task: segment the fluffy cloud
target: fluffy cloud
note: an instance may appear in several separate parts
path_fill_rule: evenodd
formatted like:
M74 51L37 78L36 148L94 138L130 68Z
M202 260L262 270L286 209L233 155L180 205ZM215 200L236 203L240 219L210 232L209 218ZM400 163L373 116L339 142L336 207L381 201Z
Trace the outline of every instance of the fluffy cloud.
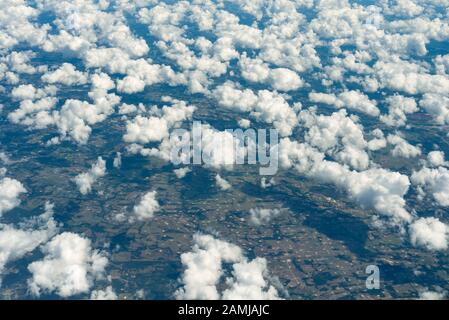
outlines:
M173 171L178 179L181 179L185 177L187 173L191 172L191 168L190 170L188 167L185 167L181 168L173 170Z
M246 129L250 127L251 123L250 120L246 119L241 119L238 121L238 125L242 128Z
M430 250L446 250L448 246L449 236L449 227L435 218L430 217L428 218L421 218L412 223L409 228L409 231L412 244L425 247Z
M420 66L416 64L398 59L394 59L393 61L377 61L374 67L376 74L379 79L382 86L394 90L414 95L417 94L430 94L445 95L449 94L449 78L443 75L436 75L428 74L427 71Z
M354 168L360 170L367 169L369 165L369 157L365 150L369 146L364 138L362 125L358 123L357 119L349 117L344 109L329 116L316 114L316 108L311 108L300 112L299 117L300 121L304 128L308 129L305 133L304 138L310 145L331 156L337 160L349 165Z
M42 89L41 88L37 89L31 84L24 84L17 87L15 87L11 92L11 97L15 100L34 100L43 98L49 95L55 95L57 89L53 86L48 86Z
M389 134L387 137L387 142L395 147L391 150L391 154L396 157L413 158L421 155L421 149L418 147L412 145L399 135L395 134Z
M47 202L45 206L45 212L39 216L25 221L20 228L15 227L11 225L0 224L0 276L1 276L7 263L21 258L33 250L56 234L58 228L56 223L53 218L53 206L51 203Z
M445 161L445 156L444 152L440 151L431 151L427 156L427 161L429 165L435 167L444 166L448 166L448 162Z
M107 74L93 74L91 78L92 86L88 96L93 100L93 104L83 101L72 99L66 100L59 112L55 113L55 123L63 139L68 135L74 140L81 144L86 144L92 130L91 125L104 121L114 110L113 108L120 102L120 98L114 94L108 94L107 92L114 88L114 83Z
M179 135L176 133L169 136L165 136L158 147L150 148L146 148L136 143L132 144L128 147L128 151L132 153L139 153L144 156L156 156L166 161L179 161L179 163L190 163L190 159L194 156L192 151L191 153L192 141L194 150L201 150L201 160L205 167L209 168L231 170L235 164L242 160L247 153L248 148L254 145L250 143L250 146L242 145L240 139L230 131L219 131L207 124L200 124L195 129L196 133L201 133L200 138L196 139L192 139L190 132L184 131ZM178 153L175 159L173 153L178 149Z
M252 59L245 57L247 56L242 56L239 60L240 70L241 68L242 77L247 80L252 82L267 83L271 85L275 90L284 91L289 91L296 90L303 86L303 81L296 72L286 68L280 68L270 69L267 63L264 63L260 58Z
M142 221L151 219L154 215L154 213L160 210L160 206L156 198L157 192L155 191L151 191L143 195L143 196L138 204L134 206L133 211L133 217L139 221Z
M206 166L218 169L229 169L233 167L233 165L237 163L238 159L242 159L244 155L246 155L247 148L239 143L240 141L233 133L226 131L219 131L208 125L202 125L201 130L202 135L201 140L202 154L202 158ZM222 179L215 178L218 184L218 181L223 182ZM227 186L227 183L221 183L221 185Z
M8 49L22 42L28 43L31 45L38 45L42 43L46 37L49 27L48 25L41 25L35 24L33 20L39 15L39 10L33 7L29 6L24 1L16 0L8 3L8 12L4 11L0 16L0 20L2 27L2 34L0 37L0 48L4 49Z
M237 111L242 112L250 112L254 107L257 103L258 99L257 95L250 89L246 89L242 90L233 83L228 81L218 87L213 91L213 95L220 105L226 108Z
M420 293L419 298L421 300L442 300L446 297L446 293L444 292L426 291Z
M0 179L0 218L3 213L8 211L14 208L20 204L20 197L19 199L20 194L27 192L22 183L14 179L6 177Z
M13 123L20 124L38 129L42 129L52 124L54 124L55 120L53 116L50 112L56 105L58 101L57 98L51 97L46 97L36 101L34 101L27 99L20 102L19 108L8 114L8 119Z
M228 279L228 284L231 286L223 291L223 300L278 300L279 296L276 288L268 284L267 280L268 276L267 262L265 258L257 257L251 261L244 261L234 264L232 274L233 278Z
M296 90L303 86L303 80L293 71L289 69L283 68L277 68L270 71L270 82L273 88L280 91L289 91Z
M58 100L52 97L48 97L40 98L45 95L55 94L54 87L47 87L43 90L30 87L28 89L32 91L30 95L33 99L42 98L34 102L29 99L21 101L19 108L15 110L8 115L9 120L14 123L18 123L40 129L53 125L57 127L62 139L66 139L68 135L79 144L86 144L92 130L90 126L97 123L105 120L114 110L114 106L120 102L120 98L114 94L108 94L107 92L114 88L114 84L108 75L103 73L91 75L92 88L88 95L93 100L93 104L88 102L74 99L67 99L59 110L52 110L55 106ZM20 93L21 97L25 93Z
M103 68L110 73L116 73L126 75L123 79L117 81L117 85L120 92L131 93L139 92L144 90L145 86L160 83L167 83L171 85L187 84L187 79L181 74L176 74L170 66L163 66L151 63L147 60L141 58L136 60L131 59L128 54L117 48L95 48L88 51L84 58L86 65L91 68Z
M373 168L360 172L356 171L352 171L338 163L332 161L324 160L324 154L306 144L293 141L287 138L280 140L279 149L279 162L282 167L287 168L293 167L301 174L327 183L331 183L346 190L351 198L358 202L362 207L375 209L378 213L389 218L395 224L400 226L404 224L412 221L412 216L405 208L405 203L404 196L408 191L410 183L408 177L397 172L392 172L388 170L379 168Z
M387 142L385 138L384 134L380 129L376 128L376 129L371 132L371 133L374 138L368 141L368 149L372 151L376 151L386 147L387 146Z
M270 76L270 70L269 66L260 59L256 58L257 59L253 59L243 56L239 60L239 64L242 76L245 79L252 82L260 82L262 83L267 82Z
M131 76L126 76L126 77L120 80L118 80L117 85L117 89L119 92L123 92L129 94L130 94L143 91L145 87L145 82L142 80L138 78Z
M1 61L5 62L9 67L11 71L22 74L36 74L39 70L30 63L30 60L36 56L35 52L29 51L24 51L26 50L20 52L14 51L7 55L1 58L0 62Z
M417 102L412 98L405 97L400 95L393 95L395 96L387 97L386 101L388 105L388 115L381 115L380 118L381 121L388 125L397 127L405 125L407 120L406 115L414 113L418 111Z
M411 181L418 186L423 187L431 193L438 204L445 207L449 206L449 170L443 167L439 167L434 169L428 168L424 168L418 171L414 172L411 177Z
M125 142L136 142L141 144L145 144L151 142L160 141L169 135L169 129L167 121L163 118L155 117L150 117L148 118L139 115L131 121L128 122L126 130L126 133L123 138Z
M311 92L309 96L310 101L317 103L322 103L335 106L337 108L346 108L357 111L367 114L371 116L378 116L380 112L375 101L371 100L365 95L358 91L345 91L337 95L321 93Z
M438 55L439 56L435 57L434 62L437 73L443 75L449 75L449 54L444 56Z
M257 95L250 89L241 90L233 82L227 82L213 90L213 96L218 102L223 107L242 112L250 112L250 116L260 121L273 125L279 132L280 136L288 136L292 134L293 130L297 125L298 121L295 110L301 106L297 104L291 107L282 95L266 90L262 90L258 91Z
M158 110L154 116L146 117L138 115L132 121L128 121L126 128L126 132L123 138L125 142L144 144L151 142L161 141L169 136L169 130L174 127L178 126L182 122L191 118L196 108L192 106L188 106L185 102L166 97L164 100L171 103L171 106L163 106L161 110Z
M204 300L231 299L279 299L278 293L275 287L269 284L266 259L257 257L250 261L245 257L241 249L237 246L215 238L209 235L194 234L194 245L191 252L185 253L181 255L181 262L186 268L182 277L183 287L177 290L175 294L177 299L200 299ZM226 283L228 286L221 294L217 288L224 273L223 264L232 264L233 271L231 277L227 278Z
M440 124L449 124L449 98L446 96L435 94L425 94L419 103L421 107L434 117L436 122Z
M113 286L109 286L104 289L106 290L93 290L91 293L90 299L93 300L117 300L117 295L114 291L112 287Z
M348 196L365 208L374 210L401 226L408 223L413 244L433 249L443 249L443 228L439 222L423 218L414 221L413 207L408 211L405 201L410 182L407 175L381 168L370 155L390 144L392 156L411 158L421 156L420 144L425 137L414 137L414 147L399 134L382 134L383 126L398 127L407 126L407 116L418 111L417 100L422 111L433 116L438 125L449 124L449 55L434 57L433 42L443 43L449 41L449 29L446 0L428 1L399 0L370 5L343 1L235 0L214 2L210 1L119 1L113 5L106 1L78 1L38 0L33 6L22 0L10 0L0 13L0 82L0 93L10 91L11 105L5 102L9 122L35 129L56 128L58 136L51 138L49 145L68 139L84 145L88 142L95 125L112 116L120 102L119 94L132 94L144 91L149 86L159 84L176 86L176 94L197 93L188 98L209 104L209 96L216 100L226 121L247 117L258 127L275 127L284 138L279 147L282 166L319 181L332 184L346 191ZM168 159L173 146L184 142L168 140L171 132L192 117L194 109L183 102L167 100L168 105L161 108L122 104L114 120L125 122L124 140L129 151ZM266 262L259 258L249 261L241 257L231 261L233 272L225 290L219 294L215 282L198 294L203 296L264 298L276 296L276 291L266 287ZM448 206L449 180L443 152L433 151L427 155L426 167L412 174L411 179L421 195L428 191L441 206ZM235 137L204 124L202 144L210 157L209 168L231 169L238 153L234 149ZM7 170L0 169L0 215L18 205L20 196L25 190L21 184L13 188L3 176ZM99 162L89 171L78 176L75 180L82 193L89 193L96 179L105 174L105 165ZM297 102L310 92L309 101L371 116L367 123L341 109L334 114L321 106L307 109ZM56 86L40 87L39 82L72 86L93 84L74 98L63 91L57 96ZM146 194L137 206L143 218L150 218L158 204L154 197L144 205ZM62 59L55 67L42 64L42 50ZM114 297L112 287L92 292L91 298ZM140 39L141 30L135 29L134 19L147 27L150 38ZM261 209L253 214L260 222L272 214ZM181 294L194 292L194 280L186 284ZM63 60L72 57L83 62L76 68ZM185 275L186 280L193 265L205 257L198 253L198 261L189 262ZM217 184L229 188L226 181L217 174ZM173 171L179 177L185 176L186 167ZM242 129L250 126L249 120L239 120ZM29 234L31 229L4 227ZM48 22L41 19L44 12L54 18ZM198 113L209 116L209 105ZM35 51L15 51L18 45ZM32 249L24 242L22 252ZM120 155L114 161L114 166L119 167ZM193 252L212 251L204 247ZM366 92L381 98L371 99ZM219 272L224 258L219 257ZM5 262L14 255L9 252ZM135 96L123 96L133 101ZM312 90L303 79L313 85Z
M251 208L249 213L250 213L250 222L256 225L259 225L267 223L272 219L276 217L281 214L281 210L279 209L275 209L255 208Z
M106 173L106 162L100 157L98 157L97 162L93 164L90 170L86 172L80 174L75 177L74 181L78 187L81 194L85 195L91 192L92 186L99 178L103 177Z
M228 190L232 187L230 183L219 175L220 174L216 174L215 179L216 184L218 188L224 191Z
M41 77L42 81L53 84L56 83L60 83L69 86L87 84L88 78L86 74L75 69L75 66L69 63L63 63L59 68L51 72L46 73Z
M29 288L31 293L38 296L44 293L55 293L62 297L67 297L88 292L92 286L95 280L103 278L108 259L99 251L92 249L90 240L74 233L69 232L65 232L56 236L40 249L44 255L43 259L31 263L28 268L32 275L28 282Z

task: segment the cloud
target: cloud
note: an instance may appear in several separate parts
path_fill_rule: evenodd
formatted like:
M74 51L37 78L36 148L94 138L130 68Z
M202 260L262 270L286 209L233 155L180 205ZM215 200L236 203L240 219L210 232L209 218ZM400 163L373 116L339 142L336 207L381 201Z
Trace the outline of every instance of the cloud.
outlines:
M248 89L241 90L233 83L229 81L218 87L213 92L213 97L218 101L219 105L232 110L243 112L249 112L250 116L259 121L273 125L279 132L280 136L288 136L293 133L293 129L297 126L298 122L297 116L295 111L301 106L297 104L290 106L283 96L276 92L265 90L258 91L256 95L252 90Z
M243 55L239 60L240 69L243 78L249 81L259 83L266 83L271 85L275 90L284 91L289 91L296 90L303 86L304 84L303 80L299 77L297 73L287 68L277 68L271 69L263 60L258 58L252 59Z
M376 101L370 99L365 95L358 91L351 90L353 91L345 91L337 95L331 94L320 93L312 92L308 95L311 102L328 104L336 107L337 108L348 108L348 109L361 112L371 116L377 117L380 113Z
M434 169L428 168L425 167L418 171L413 172L411 176L411 180L414 184L424 188L430 192L439 205L445 207L449 206L449 170L443 167L439 167Z
M299 113L299 120L303 127L308 129L304 135L304 140L312 146L341 162L350 166L355 169L360 170L369 168L369 156L365 150L369 144L364 140L363 127L359 122L357 118L347 116L347 112L343 109L328 116L322 114L318 115L315 108L310 108Z
M446 250L448 246L449 234L449 227L445 224L441 222L436 218L428 217L430 218L421 218L417 220L410 225L409 230L411 241L413 245L421 246L425 247L430 250Z
M5 57L2 57L0 61L6 62L10 70L17 73L24 74L34 74L39 71L34 66L30 64L30 60L35 57L35 53L31 51L24 51L26 50L20 52L14 51Z
M445 75L449 75L449 53L448 55L440 56L442 55L437 55L434 60L434 64L437 72L437 74Z
M272 86L275 90L282 91L289 91L296 90L302 87L304 84L303 80L293 71L289 69L283 68L277 68L270 71L270 82Z
M243 56L239 59L239 63L242 76L245 79L252 82L258 82L263 83L268 81L270 74L270 69L268 64L264 63L263 60L258 58L254 59L249 58L245 56Z
M201 135L202 158L205 163L206 167L210 167L216 169L224 169L228 170L232 168L234 164L236 164L238 159L246 155L247 148L239 143L240 141L234 134L228 131L219 131L206 124L201 126Z
M244 135L240 136L231 131L227 130L220 131L212 127L208 124L194 122L192 128L196 128L192 132L195 134L201 133L198 138L192 139L190 131L172 132L170 136L165 136L157 147L149 147L147 148L135 143L128 146L127 149L131 154L140 154L143 156L153 156L161 158L165 161L169 161L187 164L192 160L195 161L198 159L192 159L193 155L192 150L201 150L201 163L207 168L211 168L217 170L232 170L235 164L241 164L247 155L248 150L255 147L254 141L253 137L247 135L248 138L245 144L242 143Z
M154 213L160 210L160 206L156 198L157 192L155 191L151 191L149 192L148 192L144 195L143 196L138 204L134 206L133 211L133 217L137 219L138 221L142 221L151 219L154 215Z
M390 126L398 127L406 125L407 120L406 115L414 113L418 111L417 102L412 98L405 97L400 95L395 95L387 98L386 101L388 105L388 115L380 115L380 121Z
M86 74L75 69L75 66L69 63L63 63L59 68L51 72L45 74L41 77L42 81L52 84L58 83L63 84L67 86L82 85L88 83L88 78Z
M155 117L145 117L138 115L133 120L128 122L126 128L126 133L123 138L125 142L132 142L136 143L145 144L151 142L161 141L165 137L169 136L169 130L167 121L163 118Z
M418 147L412 145L399 135L397 134L390 134L387 136L387 140L389 144L394 145L394 148L391 150L391 154L395 157L399 157L410 158L417 157L421 155L421 149Z
M18 206L21 202L19 197L21 194L26 192L26 190L22 183L14 179L9 178L5 177L0 179L0 217L4 213Z
M151 64L148 60L142 59L133 60L124 52L118 48L93 48L88 51L84 58L86 65L90 68L103 68L108 72L112 74L123 74L127 76L117 82L118 90L127 93L133 93L144 90L142 82L147 86L153 85L159 83L167 83L170 85L186 84L188 82L182 74L176 74L170 66Z
M196 109L196 107L187 105L184 101L173 99L166 97L165 102L171 103L171 106L164 105L158 112L158 114L149 117L145 117L140 115L136 116L132 121L128 121L126 127L126 132L123 138L125 142L144 144L151 142L157 142L169 137L169 133L170 129L176 127L185 120L191 119L193 113Z
M24 84L17 87L15 87L11 92L11 97L15 100L34 100L43 98L49 95L55 95L57 90L54 86L48 86L42 89L41 88L37 89L31 84Z
M54 86L49 86L43 89L36 89L32 86L27 86L25 89L30 92L25 97L25 93L24 87L18 87L16 94L19 97L28 99L21 101L19 108L15 110L8 115L9 120L14 123L18 123L38 129L42 129L52 125L57 127L62 139L67 139L67 135L80 144L86 144L92 130L90 126L97 123L105 120L114 110L114 106L120 102L120 98L114 94L108 94L107 92L115 87L114 83L107 74L102 73L91 75L92 89L88 94L94 103L73 99L67 99L59 110L53 110L58 100L52 97L42 97L45 95L55 95ZM29 98L33 99L40 98L42 99L32 102Z
M250 216L250 222L256 225L260 225L268 223L269 221L278 216L282 213L280 209L273 209L257 208L253 208L249 210Z
M117 296L112 287L113 286L109 286L102 290L93 290L91 293L90 299L93 300L117 300L118 297Z
M215 179L215 180L217 187L223 191L229 190L232 187L230 183L219 175L220 174L216 174Z
M119 92L123 92L129 94L140 92L144 90L145 86L146 85L144 81L138 78L131 76L126 76L126 77L122 79L117 81L117 89Z
M191 168L190 170L188 167L185 167L181 168L173 170L173 171L178 179L181 179L185 177L187 173L191 172Z
M3 6L7 6L9 10L0 16L0 22L2 26L2 34L0 38L0 49L9 49L20 43L27 43L36 46L42 43L46 37L49 27L48 25L37 25L33 20L39 15L40 11L36 8L29 6L23 1L12 1L2 5L2 10L6 10Z
M379 129L377 128L371 132L371 135L375 137L374 138L368 141L368 149L372 151L376 151L386 147L387 146L387 142L384 136L384 133Z
M422 300L441 300L445 299L446 295L446 292L425 291L424 291L419 294L419 299Z
M420 106L435 118L435 121L439 124L449 124L449 99L447 96L436 94L424 94L422 99L419 102Z
M120 105L119 109L119 113L120 115L124 115L137 112L138 111L138 107L132 104L128 104L124 103Z
M430 166L435 167L444 166L448 166L449 164L449 163L445 161L445 155L443 151L432 151L428 153L427 158L427 162Z
M85 195L91 192L92 186L99 178L103 177L106 173L106 162L100 157L98 157L97 162L93 164L90 170L86 172L80 174L75 177L74 181L78 187L81 194Z
M414 202L405 203L411 179L421 196L427 192L441 206L449 206L449 180L443 152L431 151L425 161L418 158L427 136L414 135L411 144L400 133L388 132L383 127L407 127L408 116L415 122L424 113L432 116L436 123L428 132L443 129L449 122L449 55L435 55L434 42L445 43L449 40L446 1L424 1L398 0L369 5L347 1L232 0L228 1L117 1L112 5L107 1L77 1L39 0L32 6L21 0L11 0L0 5L0 82L0 93L9 93L12 103L4 102L10 123L41 130L46 138L53 128L58 136L48 137L47 146L69 140L86 145L97 124L113 118L113 128L124 129L123 138L128 152L168 159L173 146L184 142L168 140L170 133L192 118L195 108L189 105L193 100L199 103L198 117L209 116L211 97L222 110L216 110L220 117L243 127L276 128L284 139L279 147L282 166L321 183L327 183L343 190L348 197L367 210L373 210L397 226L409 228L414 244L432 249L442 245L441 225L433 221L416 220ZM277 293L266 286L266 262L260 258L250 261L241 258L233 262L232 273L225 286L214 286L218 297L274 297ZM240 151L234 152L235 138L215 125L203 125L203 146L211 158L207 166L215 170L231 169ZM162 107L122 104L120 94L127 102L136 100L135 93L146 91L155 99L154 92L167 85L171 86L175 95L188 97L191 101L161 100L168 105ZM18 205L25 188L17 181L15 189L6 183L5 169L0 168L0 215ZM88 194L96 180L105 174L105 163L99 159L92 169L74 178L81 193ZM141 202L134 207L133 217L150 218L159 206L155 196L146 201L144 195ZM409 158L401 172L391 171L385 158L387 143L392 156ZM274 212L254 209L254 219L262 223ZM112 287L91 293L92 298L113 296ZM218 173L215 177L218 186L223 189L231 187ZM177 178L185 176L189 168L174 169ZM142 25L148 30L145 39L140 37ZM57 93L56 86L47 84L66 85L65 89ZM116 155L114 167L120 167L120 154ZM29 234L32 229L9 227ZM428 166L417 170L416 162ZM331 111L324 104L343 110ZM263 179L262 188L272 185ZM47 52L57 60L46 59ZM44 22L43 14L53 18ZM318 106L307 109L309 102Z
M0 161L4 163L6 165L10 164L11 162L11 161L8 156L5 152L0 152Z
M268 182L267 179L264 177L262 177L260 184L261 188L265 189L268 188L269 188L275 185L276 184L274 178L271 178Z
M394 61L387 61L381 60L375 63L374 67L376 74L380 81L381 86L397 91L403 92L414 95L418 94L449 95L449 78L443 75L435 75L429 74L420 66L411 62L405 61L398 59L391 59Z
M281 167L287 169L292 167L305 176L327 183L333 184L343 189L348 193L349 197L365 208L372 208L385 217L389 218L393 223L400 226L404 224L412 221L412 216L405 208L406 203L404 197L409 188L410 182L407 176L399 173L380 168L373 168L363 171L351 171L347 167L335 162L324 159L324 154L307 144L301 143L285 138L279 142L279 163Z
M104 273L108 260L102 252L92 249L90 240L75 233L65 232L56 236L41 248L42 253L45 255L42 259L31 263L28 268L32 275L28 282L29 290L33 295L38 296L44 293L55 293L62 297L67 297L88 292L96 279L100 279L104 277Z
M47 127L55 123L55 118L50 112L56 105L59 99L52 97L46 97L39 100L33 102L32 100L27 99L20 102L19 108L8 114L8 119L13 123L20 124L38 129L42 129Z
M175 292L176 299L186 299L215 300L221 297L216 287L222 274L222 263L234 263L242 260L242 253L239 247L224 241L221 241L209 235L194 234L194 245L191 252L181 254L181 261L186 269L182 277L183 287Z
M22 223L20 228L15 227L12 225L0 224L0 277L3 273L6 265L10 262L20 259L28 253L33 251L40 245L56 234L58 227L53 218L53 204L47 202L45 205L45 212L39 216L31 218ZM1 283L1 276L0 278L0 285Z
M237 246L215 238L209 235L194 234L194 244L191 252L181 254L181 261L185 268L181 280L184 286L175 292L176 299L193 299L206 300L229 299L279 299L277 291L273 286L269 284L266 259L257 257L250 261L245 257L241 249ZM226 279L227 288L221 293L218 290L219 283L224 274L223 264L232 264L233 271L231 276Z
M246 89L240 90L232 81L226 81L223 85L217 86L213 92L213 96L221 106L233 110L241 112L249 112L253 109L257 102L258 98L256 94L250 89Z
M233 265L233 273L232 271L233 278L228 278L227 284L231 287L223 290L223 300L276 300L280 299L277 290L274 286L268 284L267 279L268 275L267 262L265 258L256 257L256 258L249 262L245 261L240 262Z
M79 144L86 144L89 138L91 131L91 125L104 121L108 116L114 112L114 107L120 102L120 98L114 94L108 94L107 92L115 87L113 82L108 75L104 73L91 75L92 86L88 96L93 100L93 104L87 102L74 99L67 99L59 111L54 114L55 119L55 123L63 139L68 135Z
M250 127L251 123L250 120L246 119L241 119L238 121L238 125L242 128L246 129Z

